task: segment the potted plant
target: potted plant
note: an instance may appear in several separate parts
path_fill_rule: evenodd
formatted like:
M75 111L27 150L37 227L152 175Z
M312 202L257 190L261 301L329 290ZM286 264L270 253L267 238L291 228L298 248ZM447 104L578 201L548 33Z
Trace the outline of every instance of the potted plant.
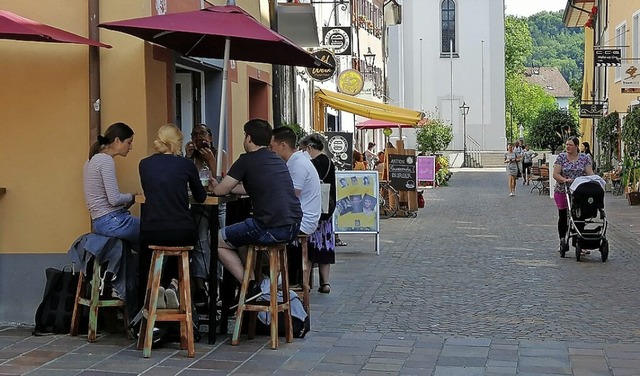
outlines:
M447 148L453 139L453 134L451 126L445 123L443 120L434 117L427 119L416 126L416 139L419 151L433 155ZM436 158L436 185L447 185L447 182L451 175L448 168L449 162L447 157L441 155Z

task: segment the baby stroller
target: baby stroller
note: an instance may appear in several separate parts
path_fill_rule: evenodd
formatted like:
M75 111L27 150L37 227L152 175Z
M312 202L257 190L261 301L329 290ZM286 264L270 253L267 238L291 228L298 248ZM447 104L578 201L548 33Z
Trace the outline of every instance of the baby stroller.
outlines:
M576 261L580 261L583 250L591 250L596 249L600 251L602 263L607 260L609 252L609 245L606 235L608 224L604 209L605 181L597 176L584 176L575 179L572 185L566 189L568 208L568 231L562 242L560 254L564 258L571 242L575 248Z

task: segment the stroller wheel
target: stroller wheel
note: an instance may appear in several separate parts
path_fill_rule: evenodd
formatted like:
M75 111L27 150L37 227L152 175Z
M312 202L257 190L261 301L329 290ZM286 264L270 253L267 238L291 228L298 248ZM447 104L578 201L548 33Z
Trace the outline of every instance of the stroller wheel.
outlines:
M602 262L606 262L608 258L609 250L609 245L608 240L604 239L600 247L601 258Z
M576 241L575 249L576 261L580 261L582 254L581 255L582 251L581 246L578 241L577 243Z

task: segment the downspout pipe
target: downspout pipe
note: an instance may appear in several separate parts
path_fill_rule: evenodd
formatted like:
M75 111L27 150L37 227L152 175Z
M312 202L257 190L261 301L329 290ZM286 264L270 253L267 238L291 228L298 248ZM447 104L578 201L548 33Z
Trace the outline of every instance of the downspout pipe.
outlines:
M95 46L89 46L89 135L89 145L93 144L97 137L101 132L100 93L101 89L100 84L100 58L99 47ZM88 15L89 21L88 34L89 38L99 42L100 39L98 25L100 21L99 14L99 0L88 0Z
M273 127L276 128L282 126L282 103L281 99L282 67L276 64L272 64L272 100L273 122ZM278 31L277 2L277 0L269 0L269 10L270 28L274 31Z

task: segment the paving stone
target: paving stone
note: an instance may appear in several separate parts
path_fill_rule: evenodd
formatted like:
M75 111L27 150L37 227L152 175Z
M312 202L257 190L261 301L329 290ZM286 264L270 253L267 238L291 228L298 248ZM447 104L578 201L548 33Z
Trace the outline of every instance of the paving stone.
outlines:
M517 197L507 197L504 172L476 171L456 171L449 187L425 190L426 207L414 218L394 218L381 221L380 254L373 252L374 238L368 234L342 234L349 247L339 247L336 262L332 267L332 294L312 293L311 333L287 345L283 340L277 350L269 349L266 335L249 342L243 337L240 346L229 346L230 335L221 335L215 345L196 343L196 358L190 359L175 343L153 351L151 359L143 359L133 343L120 333L103 333L96 344L88 344L85 337L62 335L32 337L31 328L0 324L0 374L54 375L143 374L220 375L233 371L233 375L381 375L385 374L420 375L519 375L638 375L640 359L640 287L632 283L640 273L640 216L637 207L628 206L624 197L606 196L611 252L609 261L602 263L596 251L579 263L573 259L573 248L564 260L556 253L557 241L554 235L558 214L552 199L519 188Z

